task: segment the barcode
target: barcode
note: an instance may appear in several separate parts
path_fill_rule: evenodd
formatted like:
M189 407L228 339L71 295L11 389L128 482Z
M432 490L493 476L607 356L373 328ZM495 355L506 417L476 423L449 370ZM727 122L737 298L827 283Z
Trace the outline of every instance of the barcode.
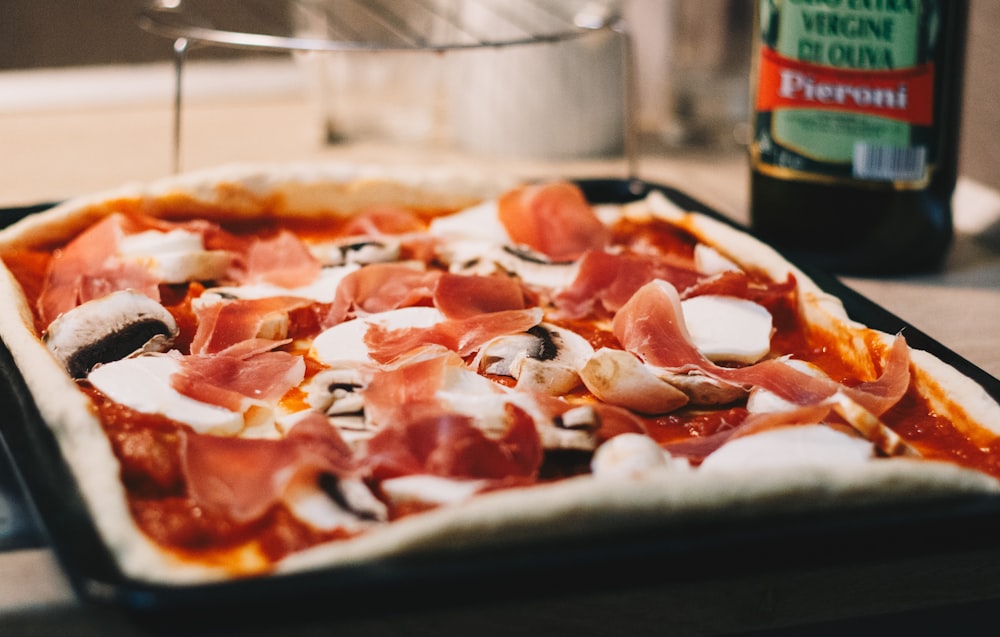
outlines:
M926 163L926 146L904 147L881 146L864 143L856 143L853 150L853 177L860 179L900 181L913 181L922 179L925 175Z

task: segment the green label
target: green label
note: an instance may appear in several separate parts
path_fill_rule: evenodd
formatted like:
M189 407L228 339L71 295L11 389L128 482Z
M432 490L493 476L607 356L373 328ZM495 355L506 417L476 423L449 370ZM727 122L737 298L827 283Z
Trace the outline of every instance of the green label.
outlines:
M939 19L937 2L914 0L760 0L762 56L758 89L754 147L757 162L787 170L837 178L916 181L925 177L928 151L924 142L932 122L933 55Z
M871 143L887 146L900 147L908 145L910 140L910 127L904 123L881 118L854 114L803 109L778 111L774 115L772 121L772 136L781 143L819 161L830 162L848 162L852 160L856 140L863 139Z
M775 43L777 51L784 56L804 62L834 67L864 70L889 70L914 66L917 62L918 40L920 13L918 2L897 0L786 0L782 2L769 2L765 0L765 4L780 6L780 22Z

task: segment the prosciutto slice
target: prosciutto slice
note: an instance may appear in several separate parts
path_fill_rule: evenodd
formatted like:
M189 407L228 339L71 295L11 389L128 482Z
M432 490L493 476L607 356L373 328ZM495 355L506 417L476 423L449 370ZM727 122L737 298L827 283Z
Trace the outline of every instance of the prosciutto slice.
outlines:
M716 366L705 358L694 346L685 324L679 296L675 287L665 280L658 279L642 286L617 312L612 322L613 332L624 349L639 355L644 361L652 365L680 372L699 370L713 370Z
M237 280L243 283L267 283L288 288L300 287L309 284L319 276L322 265L312 255L305 244L291 231L283 230L273 236L265 238L255 238L244 246L242 257L242 267L236 274Z
M369 209L348 221L338 234L345 238L367 238L373 240L399 244L405 257L427 263L433 260L435 240L424 232L427 227L426 221L412 211L390 206L382 206Z
M353 474L357 465L349 447L318 412L314 417L304 419L295 425L283 440L246 439L182 432L180 452L181 470L186 482L188 494L197 504L208 512L221 515L239 524L251 522L262 517L274 506L280 503L291 486L299 481L316 480L320 474L343 476Z
M475 426L471 417L442 412L437 413L425 412L415 418L394 422L383 428L367 443L364 458L365 471L377 480L416 474L426 474L452 478L502 480L514 478L532 480L542 463L543 450L534 422L525 411L509 403L506 407L508 428L500 438L491 438Z
M243 299L227 300L203 305L195 310L198 323L190 348L192 354L209 354L218 353L244 341L257 338L267 322L277 320L282 324L290 311L312 305L312 300L295 297L279 296L256 299ZM287 333L264 335L273 336L273 340L282 340Z
M375 263L363 267L349 274L340 282L332 305L324 324L330 326L346 320L352 312L370 314L422 304L430 300L434 294L435 287L442 273L435 270L426 270L403 263Z
M777 412L750 414L734 425L725 427L705 436L698 436L662 445L671 455L685 457L694 464L699 464L710 454L730 440L784 426L820 423L832 412L832 406L828 404L818 404Z
M726 271L710 277L702 278L688 288L677 286L681 296L684 299L702 295L714 295L731 296L758 302L765 302L770 299L787 296L796 290L796 281L794 275L790 274L784 282L757 282L743 271Z
M399 235L420 232L426 228L426 224L418 215L411 211L403 208L388 206L382 206L368 209L350 219L344 226L339 234L346 237L363 236L378 238L391 235Z
M879 378L874 381L862 383L854 387L848 387L841 389L848 397L876 416L881 416L900 400L909 387L909 350L903 337L899 335L894 340L883 362L883 371Z
M658 279L669 281L678 289L687 289L697 282L700 275L694 270L670 263L654 255L590 251L582 256L577 274L572 283L554 296L553 301L561 314L569 318L578 318L586 316L596 309L602 309L609 314L617 312L643 285Z
M372 370L364 391L366 416L378 428L378 432L367 444L364 462L368 472L375 478L382 479L417 474L428 474L442 477L497 480L533 477L542 462L542 443L533 419L520 407L504 401L498 422L484 428L475 416L457 413L441 395L442 390L480 393L485 405L503 394L503 388L483 389L493 385L466 368L461 357L445 349L432 346L419 350L391 367ZM463 375L472 375L480 382L464 386Z
M909 353L903 336L896 336L883 362L883 371L878 379L852 388L846 388L828 377L815 375L796 369L779 359L769 359L753 365L739 368L720 367L706 359L693 345L684 322L678 293L670 283L658 279L642 287L616 315L612 323L615 335L625 349L638 355L649 364L674 371L700 373L722 381L763 388L796 405L813 405L829 399L839 390L843 390L855 401L876 415L882 414L902 397L909 385Z
M509 310L520 310L525 308L526 304L524 291L519 281L512 277L502 275L490 276L463 275L444 273L437 282L433 296L434 304L448 319L464 319L483 314Z
M539 307L520 310L509 310L477 315L467 318L446 320L429 327L414 327L391 329L375 323L365 333L365 340L371 359L379 363L388 363L399 356L425 345L439 345L466 357L491 339L501 335L524 332L538 324L543 319L543 312Z
M498 216L512 241L516 244L527 246L555 261L569 261L577 258L588 250L599 250L605 247L610 239L610 232L596 215L579 187L569 182L551 182L551 183L527 185L508 191L498 199Z
M142 265L121 260L116 256L121 239L128 232L135 230L136 223L120 214L112 214L92 226L63 248L55 253L48 268L37 303L37 307L42 324L47 325L61 314L87 301L105 296L115 291L131 289L159 301L158 280Z
M171 386L177 391L193 399L237 412L245 411L250 404L266 402L273 404L304 379L305 365L302 357L279 351L269 351L243 356L221 354L187 356L180 359L180 370L171 377Z
M599 415L600 425L595 433L597 441L601 443L618 435L626 433L639 433L646 434L647 430L643 421L628 409L604 403L597 403L592 406Z
M438 347L427 347L394 366L371 371L364 390L365 408L366 417L372 422L381 425L411 418L417 411L434 412L442 410L435 396L444 383L449 367L464 370L464 363L456 353Z

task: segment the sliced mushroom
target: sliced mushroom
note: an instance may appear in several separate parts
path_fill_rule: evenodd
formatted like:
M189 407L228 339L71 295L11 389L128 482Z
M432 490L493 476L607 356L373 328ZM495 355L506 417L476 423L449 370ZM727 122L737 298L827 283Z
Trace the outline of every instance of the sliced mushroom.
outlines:
M326 492L344 509L353 513L362 520L377 521L387 521L388 513L384 504L376 497L362 480L355 478L338 478L328 475L321 477L320 483Z
M322 371L315 376L306 389L306 401L312 409L323 412L328 418L330 424L337 428L345 442L353 446L371 438L375 432L375 426L366 420L364 409L364 399L360 391L363 385L359 368L354 366L344 366Z
M598 414L590 406L574 407L553 420L550 414L550 408L540 405L536 393L506 388L468 369L458 368L450 371L448 379L434 396L451 411L471 417L476 427L492 438L502 437L509 428L508 404L516 405L531 417L539 434L543 448L549 450L562 449L591 451L596 447L595 434L600 425Z
M571 284L579 269L575 262L555 262L540 254L519 246L499 245L473 241L467 241L449 245L447 251L439 254L440 258L449 264L449 268L453 273L488 275L500 272L518 277L527 284L553 288L562 288Z
M568 410L562 414L557 419L557 425L562 428L573 431L595 431L600 428L600 417L596 409L589 405L582 405Z
M691 405L704 406L726 405L744 399L749 391L741 385L723 381L697 373L675 373L659 368L651 368L652 372L659 378L679 389L687 396Z
M64 313L49 325L44 338L49 351L62 363L73 378L84 378L95 366L147 352L162 352L168 350L179 331L173 316L159 303L140 293L125 289L87 302Z
M520 369L521 362L524 358L533 356L540 359L544 354L544 340L535 335L527 332L526 333L507 335L494 339L482 346L473 364L482 373L515 378L515 369Z
M511 377L517 380L516 388L543 392L552 395L561 395L570 391L580 383L579 371L593 354L593 348L587 340L570 330L542 323L524 333L502 336L492 340L481 348L472 364L482 373Z
M339 478L329 475L320 476L319 485L301 484L289 490L284 499L294 516L316 528L325 530L342 529L350 531L360 530L373 524L384 522L388 519L388 510L385 504L378 499L361 480L354 478Z
M398 261L402 248L402 242L364 239L360 239L344 242L313 244L310 248L311 253L325 266L363 265Z
M629 352L610 348L602 348L597 350L580 371L580 377L587 388L599 399L610 404L624 407L643 414L659 414L671 412L689 403L689 398L684 392L660 378L649 367Z
M601 424L600 417L596 410L591 406L583 405L568 410L551 422L543 420L536 425L542 442L543 448L547 450L570 450L591 452L597 448L597 440L596 433Z
M363 388L360 371L355 367L345 366L325 370L317 374L310 383L307 389L307 403L312 407L329 415L345 415L362 413L364 406L364 398L358 391Z

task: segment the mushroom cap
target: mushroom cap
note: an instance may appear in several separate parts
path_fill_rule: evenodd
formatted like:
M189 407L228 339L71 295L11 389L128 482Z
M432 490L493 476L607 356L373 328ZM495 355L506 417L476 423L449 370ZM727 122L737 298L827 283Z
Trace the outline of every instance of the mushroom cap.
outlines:
M122 290L84 303L62 314L49 325L44 338L47 347L74 379L85 378L88 372L98 365L127 358L141 353L166 351L171 346L179 331L173 316L159 303L145 295L131 290Z
M599 399L610 404L630 409L643 414L659 414L668 413L689 403L689 397L675 386L660 378L646 365L634 355L626 351L609 348L602 348L597 350L580 371L580 375L587 388Z
M488 342L481 348L472 365L481 372L511 377L517 380L517 389L541 392L552 395L562 395L570 391L581 383L579 372L593 354L593 348L586 339L568 329L542 323L523 333L500 336Z

